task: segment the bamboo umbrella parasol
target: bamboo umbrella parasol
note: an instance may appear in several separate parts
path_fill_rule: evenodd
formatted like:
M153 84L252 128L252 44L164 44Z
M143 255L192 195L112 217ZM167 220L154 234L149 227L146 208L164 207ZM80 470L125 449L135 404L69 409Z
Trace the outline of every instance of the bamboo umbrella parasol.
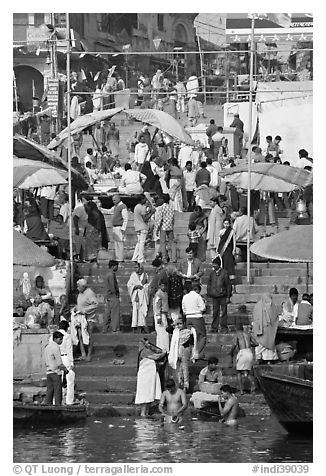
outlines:
M60 145L64 140L68 138L69 132L71 136L79 133L85 129L97 123L110 118L124 109L120 107L99 111L95 111L91 113L83 115L78 117L71 123L70 128L67 127L60 132L50 143L48 146L49 149L52 149Z
M251 164L250 181L250 189L257 190L275 192L289 192L299 188L304 188L313 183L313 174L306 170L295 167L278 164L262 163L257 163L255 164ZM244 189L248 188L249 176L246 164L223 170L220 174L226 181L237 185Z
M195 145L195 143L179 122L175 119L169 114L159 110L153 109L126 109L125 112L130 116L137 120L151 125L159 129L183 143L190 145Z
M293 262L300 262L307 263L306 285L308 291L309 271L309 263L313 262L313 225L296 225L289 229L273 236L262 239L251 245L250 251L255 254L262 257L274 260Z
M39 164L40 162L27 159L14 158L13 163L13 188L26 189L51 185L67 184L66 176L67 178L67 172L58 169L46 163Z
M38 246L31 240L15 230L13 230L13 265L31 266L50 267L55 264L55 259L48 252L43 250Z

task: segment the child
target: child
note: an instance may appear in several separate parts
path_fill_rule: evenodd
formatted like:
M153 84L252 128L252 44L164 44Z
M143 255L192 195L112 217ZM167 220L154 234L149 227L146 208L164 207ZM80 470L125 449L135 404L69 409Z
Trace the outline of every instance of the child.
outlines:
M200 231L196 229L196 227L195 223L191 223L189 224L189 228L187 234L187 235L189 239L189 249L190 247L193 251L194 257L197 257L198 247L199 239L201 235Z
M308 293L303 293L301 302L298 305L297 318L295 322L296 325L311 325L313 320L313 307L311 303L309 301L310 297Z
M186 395L184 391L177 387L175 382L172 378L168 378L166 384L166 389L163 393L159 405L159 411L163 414L165 423L181 423L183 413L187 407L187 402ZM166 410L163 409L166 402Z
M168 360L170 365L175 372L178 383L185 391L189 390L189 363L190 359L194 362L197 356L196 355L196 332L193 327L187 328L186 327L182 319L175 320L171 343L169 356Z
M154 321L155 325L155 330L157 334L156 341L156 346L167 352L169 351L169 335L166 330L168 323L168 316L169 310L168 299L168 295L166 291L166 283L160 280L159 284L159 288L154 297L153 304Z

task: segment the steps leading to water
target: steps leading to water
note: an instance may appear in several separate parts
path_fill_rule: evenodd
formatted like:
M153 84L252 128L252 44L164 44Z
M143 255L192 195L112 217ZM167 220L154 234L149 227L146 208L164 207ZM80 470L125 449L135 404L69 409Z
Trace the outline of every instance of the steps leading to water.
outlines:
M289 263L252 261L250 269L250 279L247 283L247 263L236 263L236 293L234 293L228 306L228 334L209 334L212 318L212 300L206 297L207 281L211 266L209 262L203 263L202 294L207 304L207 311L204 315L208 334L205 356L216 355L222 368L225 382L237 389L237 378L233 360L230 354L236 322L240 322L246 325L251 324L253 308L263 293L270 292L280 312L282 302L287 298L289 289L296 286L300 294L306 291L307 275L307 265L300 263ZM133 404L136 386L138 343L141 337L147 337L155 344L156 334L133 334L129 332L123 332L119 334L94 334L95 342L94 360L90 363L80 362L76 364L76 379L78 390L86 392L86 397L91 403L95 415L135 415L135 408ZM105 277L108 270L108 259L114 258L113 245L111 241L109 253L96 264L79 264L79 272L88 278L89 285L97 294L99 301L98 315L100 331L104 310ZM126 285L134 266L132 262L128 261L120 265L117 275L120 291L122 331L130 331L131 319L131 304ZM269 415L269 410L262 395L241 395L240 402L248 415ZM189 243L186 236L189 218L189 213L176 213L175 234L180 257L184 257L184 250ZM136 242L133 224L133 216L131 212L127 229L125 246L126 250L126 259L131 258ZM266 233L272 234L289 227L289 219L279 213L278 226L266 227ZM147 248L145 252L146 260L145 269L151 279L155 270L150 264L154 256L154 248ZM190 381L193 386L200 371L208 362L200 361L195 365L190 366ZM113 363L116 357L114 349L117 344L125 346L124 355L117 358L125 361L124 365L117 365ZM313 266L309 265L308 291L312 293L313 273ZM110 236L111 232L110 216L105 216ZM264 227L259 227L262 234L265 232ZM153 326L153 321L149 321L149 327Z

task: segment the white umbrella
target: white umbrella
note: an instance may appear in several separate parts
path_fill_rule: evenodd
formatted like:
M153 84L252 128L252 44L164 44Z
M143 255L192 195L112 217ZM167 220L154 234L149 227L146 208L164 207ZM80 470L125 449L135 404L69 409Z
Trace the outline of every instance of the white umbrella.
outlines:
M58 185L67 183L66 176L67 178L67 172L58 169L46 163L25 159L13 158L13 187L21 189L27 189L37 187L53 185Z

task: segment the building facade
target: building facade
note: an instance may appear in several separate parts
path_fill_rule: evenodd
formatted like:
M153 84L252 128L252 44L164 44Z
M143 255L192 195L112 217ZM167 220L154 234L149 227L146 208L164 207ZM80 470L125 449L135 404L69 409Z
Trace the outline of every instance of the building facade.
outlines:
M157 13L72 13L68 15L72 42L71 71L82 72L84 76L90 79L96 77L96 72L106 72L111 66L116 65L116 71L123 77L129 87L135 86L135 80L140 71L151 76L159 67L167 75L185 77L193 72L197 72L196 54L184 54L185 51L195 51L197 47L193 20L197 14ZM13 18L13 62L16 87L20 101L26 110L32 110L33 97L41 98L47 87L48 79L57 77L61 73L65 74L66 66L66 43L64 39L66 35L66 15L58 13L51 14L31 13L14 13Z

